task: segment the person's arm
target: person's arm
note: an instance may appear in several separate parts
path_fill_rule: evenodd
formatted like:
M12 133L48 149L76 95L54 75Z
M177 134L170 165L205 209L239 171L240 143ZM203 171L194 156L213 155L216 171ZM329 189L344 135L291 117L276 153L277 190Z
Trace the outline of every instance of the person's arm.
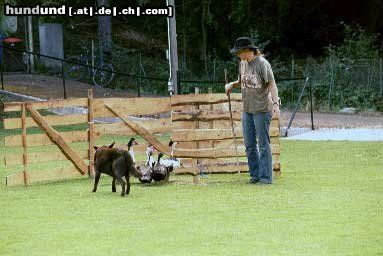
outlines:
M279 106L280 104L280 100L278 96L278 89L274 80L268 83L269 89L270 87L270 92L272 97L273 105L276 104Z
M280 113L280 99L278 96L278 90L276 85L275 80L273 80L269 82L268 85L269 86L272 99L273 104L272 111L273 117L279 117Z
M233 87L240 87L240 83L239 80L237 80L233 82Z

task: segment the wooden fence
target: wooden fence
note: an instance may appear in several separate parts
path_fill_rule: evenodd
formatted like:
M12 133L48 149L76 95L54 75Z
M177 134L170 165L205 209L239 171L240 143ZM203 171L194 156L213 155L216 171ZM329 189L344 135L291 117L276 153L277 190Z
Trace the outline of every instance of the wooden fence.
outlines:
M242 159L239 166L236 165L235 152L229 117L227 96L223 94L203 94L179 95L163 98L93 98L93 94L90 89L88 98L84 98L38 102L22 102L5 103L4 112L16 111L21 112L21 117L4 119L4 129L21 129L21 134L13 135L5 137L5 147L12 149L4 158L6 166L23 165L23 171L6 177L6 185L30 184L36 182L80 177L88 173L93 174L93 146L96 139L102 136L111 134L129 136L139 135L158 149L168 155L171 149L153 134L171 134L172 141L178 141L177 146L173 153L175 157L180 157L184 167L175 170L176 174L186 173L191 174L196 178L201 171L211 173L234 172L247 170L246 155L243 145L241 126L240 117L241 94L232 94L233 117L235 121L238 152ZM270 131L273 157L273 167L276 175L280 173L279 150L279 124L277 119L272 120ZM29 171L30 164L49 162L53 161L64 161L68 162L67 166L44 171L40 170ZM83 109L83 114L54 115L44 110L64 107L75 107ZM56 126L66 127L83 123L82 130L58 132ZM38 152L32 147L54 145L47 151ZM134 149L136 154L141 154L145 152L146 145L141 145ZM135 116L155 116L158 118L142 119L132 118ZM35 131L27 133L28 128L40 127L40 134ZM86 142L86 148L76 146L75 142ZM95 119L101 119L105 122L95 124ZM120 122L109 121L118 118ZM16 152L14 148L22 149Z
M182 157L189 157L193 158L193 162L184 165L184 169L179 169L175 172L181 173L185 171L198 174L202 171L206 173L225 173L244 172L248 171L246 154L243 142L241 119L241 94L231 94L231 100L237 147L239 158L239 165L237 165L236 154L231 127L230 120L228 99L225 94L197 94L198 92L194 95L176 95L171 98L172 120L173 126L177 125L182 127L182 129L172 128L172 140L178 142L177 146L179 149L175 151L175 155ZM280 175L280 146L279 137L280 131L278 119L273 119L270 128L271 145L273 161L273 169L275 175Z

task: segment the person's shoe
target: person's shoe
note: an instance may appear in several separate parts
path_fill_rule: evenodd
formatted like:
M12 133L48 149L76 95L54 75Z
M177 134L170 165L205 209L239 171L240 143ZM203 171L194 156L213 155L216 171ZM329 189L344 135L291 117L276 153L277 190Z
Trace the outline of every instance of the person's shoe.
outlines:
M272 182L267 180L261 179L257 180L260 181L257 183L264 185L268 185L272 184Z
M259 179L255 178L250 178L249 182L247 183L251 184L254 184L259 182Z

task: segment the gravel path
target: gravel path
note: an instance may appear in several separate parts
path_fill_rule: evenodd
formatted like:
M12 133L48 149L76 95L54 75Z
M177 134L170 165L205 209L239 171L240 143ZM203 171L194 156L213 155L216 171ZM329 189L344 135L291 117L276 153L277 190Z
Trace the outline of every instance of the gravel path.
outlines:
M295 135L281 139L288 140L306 140L321 141L325 140L342 141L379 141L383 142L383 129L378 129L356 128L347 129L327 128L322 128L317 130L306 132L301 134Z

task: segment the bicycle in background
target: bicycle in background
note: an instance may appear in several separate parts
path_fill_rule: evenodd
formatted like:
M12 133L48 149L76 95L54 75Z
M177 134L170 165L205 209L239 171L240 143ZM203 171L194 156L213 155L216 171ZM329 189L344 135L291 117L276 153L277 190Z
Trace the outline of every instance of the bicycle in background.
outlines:
M104 54L101 54L100 61L98 64L97 68L91 66L92 64L92 58L89 50L86 46L82 44L81 47L81 54L78 56L71 56L65 59L64 69L64 73L65 77L71 79L75 80L79 80L83 79L87 76L92 77L93 84L98 87L105 87L113 81L114 75L114 68L112 63L108 63L104 61L103 55L109 56L112 54L104 52ZM97 58L93 57L94 61Z

